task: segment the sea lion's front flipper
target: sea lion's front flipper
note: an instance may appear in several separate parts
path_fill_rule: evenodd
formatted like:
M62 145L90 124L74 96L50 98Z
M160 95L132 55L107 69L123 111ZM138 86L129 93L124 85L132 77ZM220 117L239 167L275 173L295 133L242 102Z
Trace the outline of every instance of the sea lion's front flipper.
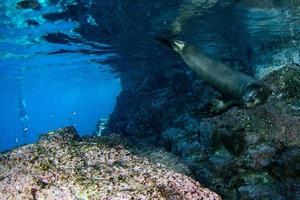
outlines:
M204 117L213 117L217 115L219 115L227 111L234 106L238 105L237 101L230 99L226 99L216 98L218 99L214 99L202 107L201 112L201 116Z

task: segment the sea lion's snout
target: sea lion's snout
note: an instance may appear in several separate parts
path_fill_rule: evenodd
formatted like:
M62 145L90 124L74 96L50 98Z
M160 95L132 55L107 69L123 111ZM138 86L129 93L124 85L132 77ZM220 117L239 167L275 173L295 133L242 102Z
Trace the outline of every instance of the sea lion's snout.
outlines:
M267 87L261 84L255 84L249 86L244 94L243 99L243 104L244 104L246 108L253 108L259 105L261 105L267 102L269 95L270 97L271 92Z
M175 51L178 52L182 51L185 46L185 42L184 42L180 40L176 40L168 39L163 37L160 37L156 38L158 41L168 46Z

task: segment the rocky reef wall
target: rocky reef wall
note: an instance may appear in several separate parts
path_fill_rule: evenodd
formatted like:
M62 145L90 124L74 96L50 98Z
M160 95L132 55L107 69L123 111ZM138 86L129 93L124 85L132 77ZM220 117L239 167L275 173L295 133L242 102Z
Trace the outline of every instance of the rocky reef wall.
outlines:
M235 108L217 117L204 119L198 116L198 111L201 106L216 94L212 89L204 89L205 85L191 72L175 68L171 70L162 72L153 76L147 76L144 81L134 85L131 79L123 79L123 90L118 99L116 108L110 119L108 130L126 136L139 143L152 143L163 147L181 157L198 180L221 194L226 199L300 199L300 179L299 175L300 165L300 81L300 68L296 65L283 67L266 75L262 80L272 89L273 94L268 103L251 110Z

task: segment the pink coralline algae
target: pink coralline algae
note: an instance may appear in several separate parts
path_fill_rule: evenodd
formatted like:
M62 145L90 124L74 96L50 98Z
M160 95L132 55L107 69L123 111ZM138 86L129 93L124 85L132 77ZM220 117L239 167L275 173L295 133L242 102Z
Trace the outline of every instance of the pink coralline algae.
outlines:
M200 200L200 199L217 200L221 199L217 194L203 187L197 182L185 175L178 173L162 164L152 162L147 157L135 155L121 144L117 145L112 145L108 139L97 138L79 139L75 129L71 127L67 128L61 129L56 132L51 132L41 137L38 143L21 147L9 152L0 155L0 200L13 200L18 199L22 200L51 199L97 199L106 200L149 199L153 200L158 199L187 200L191 199Z

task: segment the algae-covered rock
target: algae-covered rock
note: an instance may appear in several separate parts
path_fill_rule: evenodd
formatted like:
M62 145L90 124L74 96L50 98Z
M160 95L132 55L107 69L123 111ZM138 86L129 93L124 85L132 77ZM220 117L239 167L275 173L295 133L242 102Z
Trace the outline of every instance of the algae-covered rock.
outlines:
M222 177L224 182L229 180L233 181L230 184L221 186L224 188L229 187L238 193L235 198L246 199L295 199L299 198L299 176L297 172L299 170L300 144L300 114L299 110L295 105L300 99L299 81L300 75L300 69L294 66L287 66L270 73L262 80L273 90L273 94L266 104L250 110L246 109L235 108L222 115L206 120L215 125L214 129L218 130L219 138L220 142L219 146L220 150L224 147L235 156L234 164L231 163L225 164L231 167L231 170L238 172L237 174L226 173L227 177L212 167L210 168L214 175L219 178ZM209 163L213 166L217 166L220 164ZM214 186L210 184L213 189Z
M155 130L148 127L147 131L149 135L140 136L126 128L126 135L138 141L150 135L155 132L156 139L155 143L163 145L166 149L181 157L190 168L197 180L221 194L224 199L300 199L300 179L299 175L300 153L300 67L294 65L282 67L264 76L262 80L266 85L272 89L273 94L267 103L252 109L245 109L236 107L221 115L211 118L203 119L194 112L194 108L201 106L209 93L199 89L198 80L191 78L191 92L173 95L168 94L167 101L164 96L147 96L146 101L138 102L142 97L142 87L138 93L139 98L132 102L132 108L127 108L123 111L135 113L134 117L120 118L125 122L136 125L131 129L138 131L144 122L136 120L136 116L146 116L151 110L151 102L162 102L159 107L154 107L157 112L163 113L155 122L160 129ZM125 134L122 131L118 132L118 110L116 110L110 124L117 126L112 129L121 134ZM137 105L141 104L145 105L141 110ZM149 123L147 120L152 120L147 118L144 123ZM172 106L177 109L170 110ZM123 107L120 102L118 107ZM214 93L210 93L212 97Z
M264 81L270 86L274 93L276 95L288 100L293 99L300 99L300 66L296 65L286 66L272 72L264 78Z
M218 195L211 191L203 187L197 182L190 178L182 174L178 173L159 163L152 162L153 158L156 154L151 154L152 159L147 159L145 154L142 156L135 155L125 148L128 144L119 137L112 136L108 137L100 137L80 139L74 128L70 127L55 132L51 132L41 137L38 143L24 146L0 155L0 199L76 199L103 199L107 200L118 199L147 199L151 200L156 199L220 199ZM167 159L169 156L160 150L159 159ZM168 163L171 165L178 165L178 163Z

